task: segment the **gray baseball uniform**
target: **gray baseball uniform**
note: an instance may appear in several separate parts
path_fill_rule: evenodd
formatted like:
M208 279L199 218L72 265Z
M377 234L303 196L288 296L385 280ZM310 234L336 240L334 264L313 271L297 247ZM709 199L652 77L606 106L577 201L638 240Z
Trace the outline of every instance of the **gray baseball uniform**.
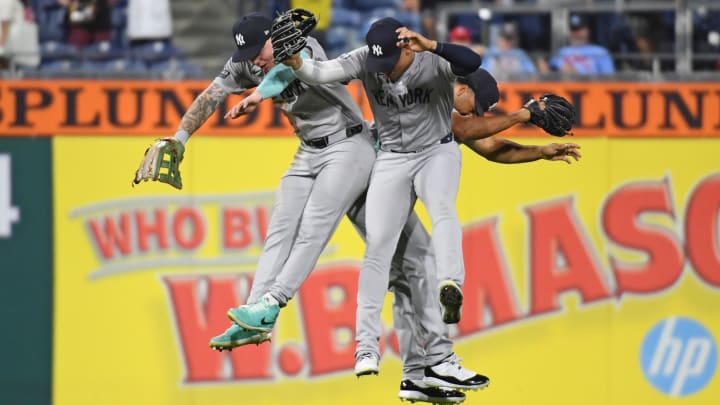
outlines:
M388 284L390 263L404 224L418 197L423 201L431 218L433 233L432 242L436 256L438 281L451 280L461 288L464 280L464 269L462 253L462 230L457 215L455 205L461 167L461 154L451 132L451 114L453 99L453 84L455 77L449 62L437 55L429 52L416 53L413 62L396 81L391 81L385 74L367 72L366 65L369 47L362 47L324 63L307 62L295 72L298 78L309 83L319 83L359 79L363 82L378 129L381 145L371 177L367 198L367 247L360 276L356 327L357 352L369 351L379 355L380 317L385 291L377 287Z
M281 182L263 250L259 260L248 303L255 303L268 291L283 305L293 296L313 269L319 256L345 212L364 239L365 235L364 193L375 158L375 151L358 107L342 84L311 86L295 80L274 100L284 111L301 139L301 143L290 167ZM393 279L390 285L395 294L395 319L404 367L404 379L421 380L423 367L436 363L452 354L452 345L427 281L435 278L435 269L430 247L429 236L414 212L410 217L405 213L396 256L392 264ZM240 93L259 84L264 74L250 62L233 62L229 60L215 82L231 92ZM314 39L308 38L308 46L314 59L326 60L324 52ZM361 133L347 138L349 128L353 128L362 123ZM310 145L321 145L327 135L328 146L319 149ZM376 288L384 295L388 282L387 278L382 287Z

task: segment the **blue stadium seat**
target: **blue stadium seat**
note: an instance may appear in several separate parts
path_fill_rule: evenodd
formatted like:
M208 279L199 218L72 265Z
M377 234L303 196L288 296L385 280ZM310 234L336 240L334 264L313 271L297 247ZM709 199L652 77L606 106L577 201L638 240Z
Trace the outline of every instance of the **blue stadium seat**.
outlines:
M40 51L42 63L47 63L56 61L71 60L79 60L79 52L76 47L59 41L47 41L40 44Z
M370 11L375 9L386 8L398 9L400 5L400 0L348 0L346 4L348 8L364 11Z
M76 60L72 60L64 59L66 60L59 59L61 60L42 61L38 69L42 71L55 72L69 72L76 71L79 67L79 62Z
M84 60L101 62L125 59L126 54L128 53L127 49L120 47L116 47L110 42L102 42L100 43L92 44L82 48L81 51L81 55Z
M348 27L338 26L331 26L327 31L325 43L325 48L328 58L333 58L351 49L354 49L357 42L355 39L356 29Z
M354 27L358 27L362 25L363 19L363 15L358 11L349 9L341 8L337 8L332 10L331 26Z
M136 59L140 60L147 64L156 63L173 59L181 59L183 56L183 52L172 44L169 40L161 40L135 46L131 46L130 50Z

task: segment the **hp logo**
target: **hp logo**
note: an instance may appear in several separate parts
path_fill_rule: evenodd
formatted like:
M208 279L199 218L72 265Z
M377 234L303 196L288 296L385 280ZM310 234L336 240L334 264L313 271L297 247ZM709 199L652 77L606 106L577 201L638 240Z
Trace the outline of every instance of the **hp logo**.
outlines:
M690 395L700 390L712 380L717 364L717 345L713 337L707 329L700 323L691 319L683 317L671 317L660 322L653 327L644 338L641 350L641 365L645 376L656 389L670 396L679 397Z

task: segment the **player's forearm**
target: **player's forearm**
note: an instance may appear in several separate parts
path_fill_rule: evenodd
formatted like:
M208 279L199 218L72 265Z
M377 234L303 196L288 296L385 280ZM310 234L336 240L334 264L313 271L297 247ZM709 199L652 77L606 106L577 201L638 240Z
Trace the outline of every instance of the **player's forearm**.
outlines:
M471 73L478 69L482 62L482 57L470 48L460 45L450 43L436 42L436 48L432 51L450 62L453 72L458 75L463 76Z
M175 138L179 140L184 144L191 135L204 124L207 119L212 115L219 105L223 103L228 96L228 92L219 85L214 82L198 96L193 102L182 118L177 132Z
M460 141L467 143L472 141L489 137L499 133L517 124L527 122L530 117L530 112L524 108L517 111L506 115L480 117L475 115L465 116L457 114L453 114L453 132Z
M351 79L345 72L340 62L333 60L322 61L310 60L303 60L302 65L294 71L296 76L305 83L317 85L318 84L322 84L347 81Z
M469 148L493 162L506 164L523 163L535 161L543 158L540 147L532 145L522 145L506 139L498 139L491 151L486 148L481 149L482 140L477 140L466 143Z

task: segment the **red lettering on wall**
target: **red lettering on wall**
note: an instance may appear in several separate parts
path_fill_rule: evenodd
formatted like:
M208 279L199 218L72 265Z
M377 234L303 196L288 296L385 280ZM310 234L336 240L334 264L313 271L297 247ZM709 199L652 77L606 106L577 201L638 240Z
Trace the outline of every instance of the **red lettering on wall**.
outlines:
M179 246L184 249L191 250L197 248L205 238L205 223L201 213L196 209L189 207L182 207L176 211L173 221L173 233L176 241Z
M251 283L250 276L187 277L165 277L164 279L170 298L172 312L174 316L186 371L185 382L204 382L221 380L224 356L230 356L233 372L232 379L271 379L271 344L240 346L231 352L214 353L207 345L212 337L221 333L230 325L226 315L227 309L244 303L246 296L241 301L236 292L240 277L247 277L248 285ZM205 299L199 295L201 282L207 282L207 295Z
M708 283L716 287L720 287L720 242L718 238L720 231L718 223L720 214L720 174L715 174L703 180L696 188L690 198L687 206L685 230L688 256L698 276Z
M319 270L317 268L301 287L299 296L301 313L304 321L305 337L310 365L310 375L319 375L352 368L354 364L356 303L359 268L357 265L336 265ZM350 338L349 342L340 342L337 338L341 335L338 331L349 332ZM341 299L334 301L330 297L340 295ZM343 294L330 294L332 289Z
M130 253L132 248L132 241L130 227L130 218L128 213L121 213L119 216L119 225L116 221L116 219L110 216L105 217L102 225L98 222L101 220L92 219L88 220L88 224L92 233L93 239L101 254L104 259L111 259L115 254L116 248L122 255L126 255Z
M609 196L602 213L603 227L609 239L620 246L645 252L648 258L640 263L626 263L610 255L610 262L617 281L616 295L620 296L625 292L648 293L658 291L673 284L681 274L684 264L684 257L679 239L670 230L654 225L643 223L641 218L643 214L651 213L675 217L670 195L668 182L664 181L649 182L645 181L632 183L621 187Z
M159 249L166 249L168 246L168 237L165 210L161 209L154 209L154 219L150 220L146 217L146 213L142 211L138 211L135 213L139 247L140 251L145 253L149 248L149 238L153 236L157 239Z
M244 248L250 245L252 241L252 234L250 229L251 217L245 208L225 208L223 211L223 239L224 247L229 248Z
M465 261L466 275L464 286L463 316L458 326L459 335L466 335L480 331L487 326L483 324L486 305L492 315L494 325L502 324L519 318L513 295L514 287L509 277L505 257L497 231L497 220L493 218L480 224L473 225L465 228L463 236L463 252Z
M609 296L609 291L601 276L601 271L594 254L593 247L586 237L582 224L574 213L571 199L567 198L562 200L527 208L526 212L530 218L530 290L531 314L535 315L555 310L559 307L557 299L561 292L577 289L584 303L600 300Z

